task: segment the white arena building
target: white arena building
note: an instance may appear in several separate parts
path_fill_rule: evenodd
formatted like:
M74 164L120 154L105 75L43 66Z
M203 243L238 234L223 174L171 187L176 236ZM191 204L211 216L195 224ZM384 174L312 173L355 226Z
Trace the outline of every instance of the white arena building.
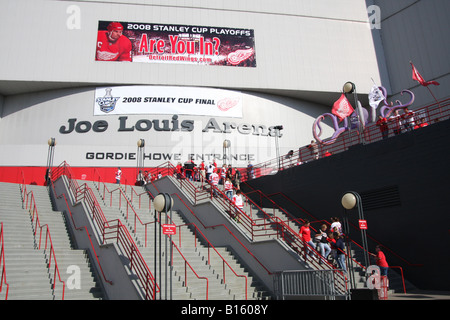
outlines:
M229 156L225 160L237 167L245 167L249 162L260 163L311 143L313 122L319 115L330 112L334 102L340 97L344 83L353 81L363 107L369 106L367 96L374 84L385 87L390 97L398 97L403 89L415 90L417 107L432 103L433 97L411 77L411 60L426 78L439 81L441 85L432 89L438 100L447 97L450 85L449 44L448 1L328 0L249 0L239 1L85 0L81 1L49 0L2 0L0 14L2 48L0 56L0 181L11 182L43 183L48 159L48 139L55 138L54 166L66 161L83 180L92 177L93 168L99 169L106 179L113 180L113 171L120 166L132 180L137 163L137 142L144 138L143 167L155 167L165 162L182 163L192 157L196 163L216 160L221 163L224 157L223 141L230 140ZM122 44L107 38L119 31ZM333 132L330 126L324 133L325 137Z

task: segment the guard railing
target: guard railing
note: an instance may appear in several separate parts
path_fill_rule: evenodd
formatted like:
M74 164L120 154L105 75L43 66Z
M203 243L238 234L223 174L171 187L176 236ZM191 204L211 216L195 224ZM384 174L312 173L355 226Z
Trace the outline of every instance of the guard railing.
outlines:
M248 203L252 209L257 211L263 218L256 218L253 211L247 212L235 206L232 201L220 189L206 181L202 181L200 186L196 187L190 180L179 176L176 182L180 188L188 194L195 204L206 199L210 199L214 198L217 205L228 214L231 219L237 219L242 227L250 236L252 240L256 240L260 237L265 237L269 236L284 240L287 244L317 270L335 269L329 262L322 258L321 254L316 251L301 239L298 234L286 223L279 218L271 215L267 213L250 198L243 194L244 202ZM347 286L347 278L345 274L341 272L337 272L336 281L335 285L345 291ZM159 172L165 167L165 174L173 175L176 171L171 162L167 163L158 167ZM305 254L311 251L311 255Z
M120 221L107 221L99 204L91 189L85 184L79 186L77 181L73 179L70 167L65 161L61 165L52 169L52 180L56 181L59 177L66 176L68 180L70 190L74 196L76 202L84 200L85 205L88 209L92 220L100 232L103 244L108 240L116 241L124 250L128 259L133 262L131 265L131 269L136 275L141 284L145 294L145 298L153 300L156 298L156 293L160 291L154 277L134 241L129 233L128 229L124 227Z
M241 173L243 181L267 175L274 174L281 170L304 164L331 155L346 151L351 147L358 144L370 144L400 134L404 133L409 130L404 128L401 122L399 124L399 118L389 118L387 124L389 129L387 137L384 137L379 127L374 123L370 123L366 125L361 134L357 129L347 130L338 137L334 143L328 144L331 139L323 139L324 143L318 144L318 155L316 157L309 145L297 148L295 147L285 155L254 165L252 170L245 168L239 169ZM415 110L414 113L415 124L419 124L419 120L429 126L442 121L449 119L450 115L450 98L449 98ZM419 130L423 128L418 125L412 130ZM252 171L252 176L249 175Z
M0 267L1 271L0 286L0 294L3 290L4 286L6 286L5 299L6 300L8 299L9 285L7 282L6 275L5 251L4 246L4 235L3 222L0 222L1 227L0 230Z
M56 286L56 282L61 283L62 287L61 299L64 300L65 290L65 283L66 282L62 281L59 269L51 236L48 224L41 225L34 195L32 191L28 192L27 191L26 185L21 185L22 193L22 200L23 204L30 214L33 227L34 231L33 235L38 241L38 249L41 250L43 230L45 233L45 242L44 251L49 250L48 269L51 276L53 273L52 288L55 292ZM39 230L39 236L37 239L37 232ZM52 271L53 266L53 272Z

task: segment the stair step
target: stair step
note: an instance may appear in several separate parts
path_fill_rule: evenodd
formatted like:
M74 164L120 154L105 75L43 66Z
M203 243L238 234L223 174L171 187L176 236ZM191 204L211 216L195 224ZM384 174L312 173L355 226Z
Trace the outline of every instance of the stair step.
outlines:
M42 228L41 250L37 249L41 229L37 228L35 238L33 229L36 225L36 215L32 223L30 214L27 209L22 207L22 200L19 185L4 183L0 183L0 221L3 222L4 236L6 280L9 285L8 299L13 300L17 299L40 300L58 300L62 298L56 292L62 285L57 278L55 294L52 293L51 284L56 259L62 281L66 280L71 275L67 273L67 266L76 264L80 269L80 282L86 289L81 288L78 292L70 295L78 299L93 299L93 291L98 298L102 295L95 292L97 285L92 275L86 256L83 251L73 250L70 245L70 240L62 213L53 211L47 189L41 186L26 186L27 194L33 192L40 226L48 225L55 253L52 253L52 260L48 261L50 252L48 243L48 249L44 250L45 245L47 228ZM48 267L49 263L51 265L50 274Z
M210 289L209 298L212 299L216 298L223 299L233 299L238 296L245 297L245 281L243 280L224 284L221 276L223 265L222 259L215 252L211 253L211 260L217 260L217 263L207 264L208 248L202 245L199 240L195 238L195 233L189 228L185 226L181 228L177 228L177 237L173 239L190 265L192 266L199 277L208 277ZM153 271L154 261L154 245L145 246L145 232L143 226L134 233L134 211L131 219L129 214L130 223L125 223L125 217L124 212L118 208L118 202L114 201L111 207L108 198L104 202L102 199L99 203L104 213L107 220L111 220L119 218L130 230L131 234L135 237L137 243L141 245L140 250L142 255L149 266ZM174 249L173 276L176 280L177 286L181 286L180 290L184 292L187 290L191 296L200 299L205 299L206 281L203 279L198 279L188 267L188 274L187 287L184 286L186 261L181 257L176 249ZM224 257L232 267L242 273L246 272L238 265L236 259L232 259L232 254L224 250ZM184 225L185 223L179 213L173 212L173 222L177 225ZM154 225L151 227L147 228L147 243L152 243L154 238ZM143 214L149 222L154 222L154 215L146 209ZM96 196L100 199L102 194L97 190L96 186L90 185L91 188L96 191ZM161 255L164 263L165 252L165 244L163 239L162 247L163 253ZM165 276L165 268L163 263L161 272L163 279ZM135 208L136 213L139 215L140 219L145 221L141 216L141 211ZM106 184L107 188L111 190L116 186L114 185ZM178 240L180 236L184 240L180 246ZM249 298L253 298L258 296L249 294ZM248 286L254 281L250 278ZM229 276L230 280L235 274Z

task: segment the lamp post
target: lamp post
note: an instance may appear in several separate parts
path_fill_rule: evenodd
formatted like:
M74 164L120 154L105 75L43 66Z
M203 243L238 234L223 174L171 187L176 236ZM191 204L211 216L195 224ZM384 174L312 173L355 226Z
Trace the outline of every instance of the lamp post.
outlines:
M361 197L358 193L353 191L349 191L344 194L341 201L343 207L347 210L351 210L357 208L359 221L365 221L364 217ZM361 227L361 236L364 254L365 266L367 268L370 262L369 258L368 249L366 229ZM348 218L346 214L344 215L345 223L345 228L347 229L345 233L348 240L349 227L348 229Z
M136 183L137 185L142 184L143 180L143 175L142 171L144 166L144 160L145 144L145 140L140 138L137 142L137 154Z
M48 144L49 148L48 147L47 165L45 179L45 180L48 185L49 179L51 179L51 169L53 166L54 150L56 143L56 142L55 138L51 138L48 140Z
M360 106L356 90L356 85L352 82L349 81L344 84L343 90L345 94L349 94L353 93L355 109L358 116L359 125L362 130L360 130L360 135L359 133L361 143L361 139L364 144L364 138L363 134L365 125L364 122L363 116L360 111Z
M276 152L276 156L278 164L278 170L280 170L281 166L281 162L279 148L279 144L278 140L280 133L281 130L283 130L283 126L281 125L276 125L278 126L274 126L275 132L275 136Z
M157 245L158 241L157 237L157 233L158 212L159 214L159 220L160 224L161 224L161 212L166 213L165 221L168 222L168 214L170 210L170 218L172 221L172 216L173 198L167 193L160 193L154 198L153 203L155 211L155 219L154 223L155 227L154 240L154 266L155 288L157 281ZM173 249L172 240L172 236L169 234L170 246L170 300L172 300L172 272L173 266L172 255ZM168 277L167 267L168 263L167 262L167 235L165 238L165 298L167 301L167 275ZM159 229L159 278L161 282L161 278L161 230L162 226L160 225ZM160 300L161 298L161 289L160 291Z
M231 146L231 144L230 140L227 139L223 141L223 157L224 157L223 161L226 166L227 162L226 164L227 153L227 149L229 150ZM230 165L231 163L231 154L232 153L228 152L230 157Z

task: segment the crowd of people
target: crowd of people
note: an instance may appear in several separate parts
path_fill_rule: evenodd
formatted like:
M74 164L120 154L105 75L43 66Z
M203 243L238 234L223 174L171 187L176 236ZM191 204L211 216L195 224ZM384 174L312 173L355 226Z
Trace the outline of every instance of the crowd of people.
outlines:
M235 189L239 189L241 180L241 172L235 167L230 164L228 166L225 164L221 167L218 166L215 159L208 164L207 165L203 159L200 165L195 164L193 160L189 160L184 163L184 165L179 161L175 169L175 174L178 179L187 179L190 181L196 181L203 182L207 181L215 185L225 185L226 180L229 179Z
M320 265L325 260L347 274L345 241L345 235L343 234L342 225L337 217L332 217L330 227L326 224L322 224L313 237L311 235L310 221L305 220L302 227L300 228L299 235L305 244L305 256L318 257L318 261ZM376 253L368 253L375 258L376 265L380 268L380 276L387 276L389 266L385 256L382 251L381 246L377 245L375 249ZM313 251L317 251L315 256Z
M210 184L212 196L216 197L219 196L218 191L220 188L228 199L234 204L236 208L233 214L236 221L240 222L241 214L244 202L240 188L241 178L242 180L241 172L230 164L229 165L223 164L222 167L218 166L215 159L208 164L203 161L197 166L193 160L189 160L182 165L180 161L175 168L175 175L177 179L188 179L189 181L206 182Z
M174 169L174 176L178 179L188 179L189 181L208 182L211 186L211 195L217 198L219 189L234 204L235 208L230 214L239 223L241 219L241 214L244 204L244 200L240 189L241 173L237 168L230 165L223 164L222 167L218 166L215 160L211 161L207 166L203 160L198 167L192 160L189 160L182 165L180 161ZM305 259L307 254L317 260L319 264L326 261L347 274L345 236L343 233L342 225L338 217L331 217L331 224L323 223L313 236L311 231L310 222L306 219L299 231L299 236L305 244ZM380 268L381 276L387 276L387 271L389 267L384 254L378 245L376 248L376 254L368 253L375 257L376 263ZM143 178L146 183L162 178L162 173L150 174L146 170L143 174ZM253 174L253 167L250 162L246 172L250 178ZM116 183L120 183L121 171L119 167L116 176Z
M428 124L425 117L421 116L422 115L417 116L415 112L410 110L406 107L402 109L403 113L400 113L400 109L396 109L392 115L388 118L384 117L380 115L376 123L380 130L383 139L388 138L390 130L393 130L394 135L397 135L403 132L407 132L428 126Z
M382 138L384 139L388 138L391 132L395 135L419 129L428 126L427 117L423 111L417 112L411 111L406 107L397 109L387 118L380 115L374 125L379 128ZM311 140L310 144L300 147L295 154L293 149L277 160L281 162L281 166L278 170L292 167L307 163L311 161L330 156L335 154L328 149L323 149L325 145L319 143L315 140ZM378 134L373 134L372 127L366 134L370 137L374 136L377 141L378 138ZM343 147L338 144L338 146L328 146L337 150Z
M310 221L306 220L301 228L299 233L300 237L306 245L305 253L313 257L314 256L313 251L314 250L318 253L319 263L320 265L323 261L327 261L335 265L344 272L347 272L345 260L345 249L344 236L342 232L342 225L337 217L331 217L332 222L329 228L328 228L327 224L322 224L313 237L311 235Z

